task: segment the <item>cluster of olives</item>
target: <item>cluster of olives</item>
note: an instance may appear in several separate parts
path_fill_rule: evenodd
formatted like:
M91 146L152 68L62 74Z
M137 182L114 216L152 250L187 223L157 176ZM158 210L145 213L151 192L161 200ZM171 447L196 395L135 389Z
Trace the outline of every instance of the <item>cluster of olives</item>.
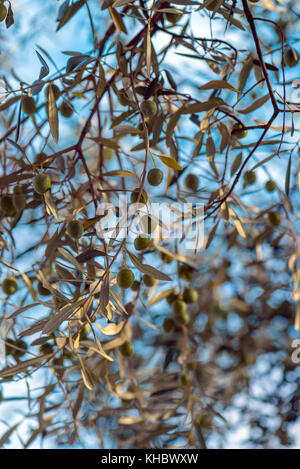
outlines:
M163 323L163 328L166 333L171 332L174 330L176 323L183 325L187 325L190 320L187 310L188 304L192 304L197 302L198 298L198 293L196 289L192 287L185 287L182 296L177 292L173 290L169 293L166 299L169 305L172 306L174 319L172 318L166 318ZM179 276L186 281L190 281L194 275L194 269L186 264L183 264L179 269Z
M35 99L27 94L23 94L21 102L21 106L24 113L30 116L34 114L36 110L36 103ZM74 111L73 105L68 101L63 101L59 108L60 113L64 118L69 118L73 115ZM55 100L58 100L61 94L61 92L58 86L52 83L52 89ZM46 97L49 98L49 90L50 85L48 85L45 90Z
M7 194L1 197L0 206L5 215L9 216L13 216L23 211L26 205L26 197L24 193L23 192L22 186L18 185L16 185L13 190L13 194Z

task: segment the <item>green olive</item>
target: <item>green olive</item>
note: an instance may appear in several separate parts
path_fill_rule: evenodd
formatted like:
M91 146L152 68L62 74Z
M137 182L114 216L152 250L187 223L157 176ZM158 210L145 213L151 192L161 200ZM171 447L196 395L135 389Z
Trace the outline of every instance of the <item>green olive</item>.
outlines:
M70 237L74 239L80 239L83 234L84 231L84 227L82 222L78 220L73 220L69 222L67 226L67 232Z
M150 248L152 245L150 238L145 236L139 236L135 238L134 242L134 246L136 250L144 250Z
M160 185L163 179L163 173L160 169L156 168L152 168L148 173L147 178L149 184L153 186L157 186Z
M193 174L188 174L185 179L185 185L187 189L194 191L196 191L198 187L199 181L199 179L197 175Z
M13 276L9 276L4 280L2 284L2 288L3 292L7 295L11 295L15 293L16 292L18 288L17 285L17 281Z
M154 116L157 112L157 106L155 102L155 101L149 99L142 102L140 106L143 116L149 118Z
M51 189L51 181L49 176L43 173L39 173L41 174L36 175L33 180L33 185L35 192L41 195L45 193L49 190Z
M131 196L131 203L137 203L138 199L139 191L141 190L138 188L136 188L132 191ZM146 204L148 200L148 196L145 190L143 188L140 198L139 203L144 204Z
M73 114L74 110L73 106L70 102L64 101L63 101L60 107L60 112L62 116L66 118L70 118Z
M123 268L125 269L120 270L117 276L117 283L120 288L130 288L132 285L134 281L134 276L133 272L129 269L127 268Z
M128 341L125 341L119 348L120 354L126 357L129 357L133 355L134 353L134 349L132 343Z

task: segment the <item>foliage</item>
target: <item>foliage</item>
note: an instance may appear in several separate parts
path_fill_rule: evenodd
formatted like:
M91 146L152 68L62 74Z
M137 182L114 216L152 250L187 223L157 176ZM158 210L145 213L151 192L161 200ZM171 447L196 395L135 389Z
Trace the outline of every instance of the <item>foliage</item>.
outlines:
M38 422L23 445L28 448L37 438L55 437L57 445L76 445L93 435L100 446L125 448L174 447L203 448L225 446L230 431L246 426L250 435L244 443L250 447L292 446L292 425L297 421L300 397L296 363L292 361L292 340L300 326L299 215L299 97L292 85L300 58L292 30L300 23L294 2L232 0L112 1L65 0L48 20L57 23L56 36L77 20L92 33L91 51L64 51L65 67L59 70L50 54L42 47L35 48L41 71L29 84L7 71L1 78L4 87L0 104L1 134L1 188L0 239L2 274L1 323L6 361L1 371L3 406L8 383L26 381L28 406L25 416ZM175 216L174 226L182 221L175 202L194 204L186 216L187 228L179 238L163 237L165 218L157 219L150 209L155 202L166 203ZM123 238L121 214L117 211L117 221L104 233L101 222L108 213L100 210L103 203L119 204L118 196L126 197L130 210L126 217L129 227ZM203 250L188 249L188 232L198 220L197 204L202 204L205 238ZM19 11L13 15L14 5L5 0L6 27L17 28ZM2 434L0 446L5 445L18 428L18 421ZM209 26L203 37L199 23Z

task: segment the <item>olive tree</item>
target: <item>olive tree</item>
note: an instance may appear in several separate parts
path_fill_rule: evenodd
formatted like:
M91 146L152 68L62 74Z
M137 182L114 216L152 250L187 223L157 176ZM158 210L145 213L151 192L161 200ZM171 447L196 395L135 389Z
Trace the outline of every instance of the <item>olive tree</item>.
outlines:
M29 38L41 70L27 83L8 65L3 71L0 110L1 193L0 232L2 293L0 317L2 349L1 404L9 414L20 398L25 400L22 419L4 429L0 444L5 446L15 433L25 448L49 438L53 445L128 448L202 448L227 446L231 434L247 429L241 447L277 447L294 445L293 434L299 411L299 334L300 321L299 222L299 122L300 100L297 77L299 58L296 34L300 13L293 1L255 0L175 0L169 1L119 0L114 1L66 0L47 10L49 34L66 59L60 69L48 51ZM90 35L89 50L64 51L60 39L75 22ZM1 37L18 28L18 18L25 14L16 2L0 1ZM24 394L8 397L7 391L23 386ZM43 5L36 4L36 18L46 15ZM30 429L19 430L25 416Z

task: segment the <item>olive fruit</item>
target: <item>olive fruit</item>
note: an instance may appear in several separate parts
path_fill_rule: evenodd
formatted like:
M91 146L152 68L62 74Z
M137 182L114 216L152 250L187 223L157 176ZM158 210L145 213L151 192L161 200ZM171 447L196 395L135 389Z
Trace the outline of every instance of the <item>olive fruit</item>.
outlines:
M151 242L150 238L149 238L145 236L139 236L135 238L134 242L134 246L136 250L143 250L147 249L152 246Z
M26 353L27 349L27 345L23 340L19 339L15 340L15 341L11 339L7 339L6 342L5 347L5 351L6 355L10 355L14 357L15 358L19 358L23 356Z
M34 114L34 113L36 109L36 103L33 97L26 95L25 94L22 98L22 109L24 113L30 115Z
M247 185L251 185L255 183L256 181L256 173L253 171L246 171L244 174L244 183Z
M129 357L133 355L134 351L134 349L132 343L129 341L125 341L119 348L120 354L126 357Z
M173 331L175 327L174 320L171 318L165 318L163 322L163 328L164 332L169 333Z
M173 310L175 314L181 314L186 312L187 308L187 304L182 300L176 300L173 306Z
M180 300L176 300L173 306L174 317L177 322L181 324L188 324L190 319L188 314L187 313L187 305L184 301Z
M5 195L1 198L0 205L0 206L4 213L9 216L14 216L16 212L15 208L13 204L13 200L11 195Z
M187 303L194 303L197 301L198 297L198 293L196 289L194 288L185 288L184 292L183 293L183 300Z
M138 197L140 189L138 188L136 188L132 191L130 201L131 199L131 203L135 203L138 201ZM148 196L145 190L143 188L140 198L139 203L143 203L146 204L148 199Z
M117 276L117 283L120 288L130 288L132 285L134 281L134 276L133 272L129 269L127 268L123 268L125 269L120 270Z
M246 137L248 132L246 128L241 124L237 123L235 123L232 128L233 135L240 139L244 138Z
M178 301L179 295L179 294L173 291L171 292L167 295L166 299L169 305L173 305L171 304L174 303L177 299Z
M176 24L180 19L182 15L182 13L176 12L166 12L165 15L166 20L171 23L174 24Z
M143 116L149 118L154 116L157 112L157 106L155 102L155 101L149 99L142 102L140 106Z
M82 222L78 220L73 220L69 222L67 226L67 232L70 237L74 239L78 239L82 236L84 231L84 227Z
M161 258L164 263L169 264L174 260L173 257L168 254L167 254L163 252L160 255Z
M74 109L71 103L66 101L63 101L59 109L62 116L66 118L70 118L73 115Z
M199 179L197 175L193 174L190 174L186 176L185 181L185 185L187 189L195 191L197 190L199 182Z
M140 288L140 282L139 282L136 280L135 279L131 286L131 290L135 292L139 290L138 289Z
M190 371L194 371L197 367L197 362L190 362L188 363L187 364L187 369Z
M36 154L34 160L35 163L39 162L41 160L47 156L47 154L43 152L40 152Z
M190 384L190 377L186 374L182 374L180 380L181 380L181 384L184 386L189 386Z
M217 1L219 0L213 0L210 4L206 6L206 9L210 11L214 11L214 10L217 6L219 2Z
M33 185L35 192L42 195L43 194L49 190L50 190L51 186L51 181L49 176L43 173L39 173L41 174L36 175L33 180Z
M54 84L52 84L52 89L54 96L55 100L57 100L60 96L61 92L58 86ZM47 99L49 99L49 95L50 85L48 85L45 90L45 94Z
M268 192L273 192L276 188L277 187L276 183L272 180L269 180L265 183L265 187Z
M194 275L194 268L186 264L184 264L179 267L179 277L186 281L189 281L193 279Z
M152 168L148 173L147 177L148 183L152 186L156 186L160 185L163 179L163 173L160 169L156 168Z
M46 342L46 343L41 344L39 348L39 353L42 354L49 354L53 353L53 346L49 343Z
M43 286L42 282L39 281L37 287L38 293L42 296L49 296L51 293L48 289Z
M7 9L3 3L1 3L0 6L0 22L4 21L7 15Z
M275 211L268 213L269 222L274 226L276 226L280 225L281 219L280 213Z
M155 285L155 279L147 274L144 274L143 277L143 282L144 282L146 286L151 287L154 285Z
M9 276L4 280L2 284L2 288L3 292L7 295L11 295L15 293L17 290L17 283L16 279L12 276Z
M298 64L299 60L299 55L297 51L293 48L291 46L287 46L284 50L284 60L285 64L289 67L294 67Z
M181 324L186 325L188 324L190 320L189 316L184 307L180 306L181 307L177 306L176 311L174 308L174 317L177 322ZM183 301L182 304L183 302L186 307L186 305ZM177 301L175 304L175 306L177 302L178 303ZM180 299L179 301L181 301Z
M12 197L13 206L17 212L20 212L25 208L26 204L26 196L22 193L14 193Z

